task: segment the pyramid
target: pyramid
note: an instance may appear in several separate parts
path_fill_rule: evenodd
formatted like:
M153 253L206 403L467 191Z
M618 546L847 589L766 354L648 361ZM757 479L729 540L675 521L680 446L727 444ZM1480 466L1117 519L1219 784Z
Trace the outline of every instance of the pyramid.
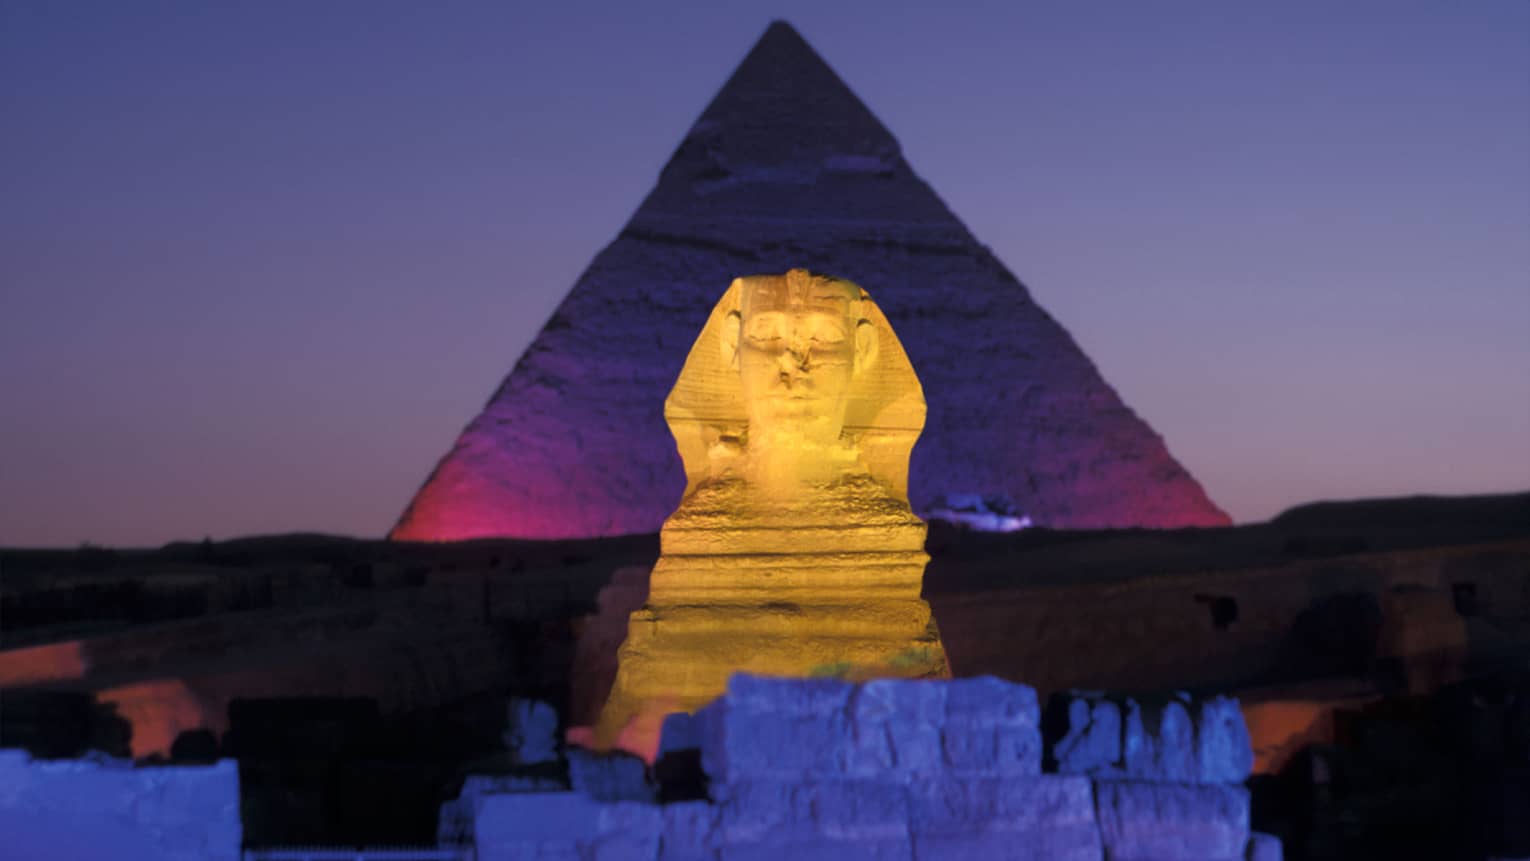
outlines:
M804 268L849 279L876 295L924 385L929 417L910 464L909 498L917 512L949 494L1006 495L1034 524L1060 528L1217 526L1230 522L1149 426L1128 408L1069 335L911 169L891 134L788 23L773 22L686 135L653 189L614 241L597 255L486 405L437 465L391 532L393 539L440 541L496 536L567 538L655 532L679 502L686 478L662 410L697 331L734 277Z

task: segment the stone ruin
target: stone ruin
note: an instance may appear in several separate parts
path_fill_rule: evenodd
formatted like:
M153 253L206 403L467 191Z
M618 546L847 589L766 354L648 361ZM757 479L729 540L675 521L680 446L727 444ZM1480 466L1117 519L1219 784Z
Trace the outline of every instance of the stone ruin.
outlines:
M0 750L0 858L64 860L112 859L116 861L240 861L242 833L237 763L229 759L204 766L134 767L131 761L102 756L65 760L35 760L20 750Z
M1222 697L1199 700L1179 695L1157 705L1076 693L1055 698L1045 722L1033 688L984 677L949 681L885 679L862 683L735 675L725 696L691 716L677 714L665 724L660 761L650 773L633 757L569 752L570 790L545 791L545 785L472 782L442 810L443 844L472 844L479 861L554 859L879 859L1034 859L1038 861L1277 861L1283 856L1278 839L1250 831L1248 778L1253 758L1236 701ZM674 793L668 760L700 767L700 782Z

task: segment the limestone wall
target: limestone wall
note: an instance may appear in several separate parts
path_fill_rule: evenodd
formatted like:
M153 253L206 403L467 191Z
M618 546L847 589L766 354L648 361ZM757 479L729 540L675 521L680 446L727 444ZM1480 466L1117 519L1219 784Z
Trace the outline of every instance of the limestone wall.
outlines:
M708 782L706 799L658 804L636 800L641 791L579 776L594 770L576 768L570 792L505 792L473 798L472 838L480 860L560 858L603 859L918 859L1010 858L1043 861L1221 861L1280 858L1279 842L1249 831L1249 795L1242 785L1253 759L1235 700L1175 697L1158 704L1063 696L1048 710L1047 733L1034 689L988 677L945 682L885 680L857 684L835 681L733 676L727 696L689 718L673 716L665 728L663 756L679 758L696 751Z
M118 759L34 761L21 751L5 750L0 751L0 842L0 854L7 858L76 861L111 858L115 861L238 861L241 843L238 774L234 761L222 761L211 766L138 768Z

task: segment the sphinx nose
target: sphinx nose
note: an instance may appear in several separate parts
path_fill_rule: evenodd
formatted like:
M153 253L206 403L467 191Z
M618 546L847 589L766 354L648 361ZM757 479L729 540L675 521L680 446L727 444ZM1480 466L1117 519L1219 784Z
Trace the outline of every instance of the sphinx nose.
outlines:
M809 371L809 359L807 353L788 348L780 354L778 364L778 375L783 382L788 382L803 376Z

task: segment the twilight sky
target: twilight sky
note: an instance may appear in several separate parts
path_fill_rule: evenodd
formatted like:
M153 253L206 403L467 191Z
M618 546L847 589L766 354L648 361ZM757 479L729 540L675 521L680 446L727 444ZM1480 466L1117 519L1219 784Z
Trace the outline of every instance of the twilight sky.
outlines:
M1217 501L1242 523L1318 498L1503 491L1530 488L1530 2L972 2L959 14L873 2L520 4L339 2L139 3L2 0L0 25L0 545L138 544L296 530L381 536L594 255L630 216L683 134L773 17L788 18L898 137L911 164L1055 316Z

